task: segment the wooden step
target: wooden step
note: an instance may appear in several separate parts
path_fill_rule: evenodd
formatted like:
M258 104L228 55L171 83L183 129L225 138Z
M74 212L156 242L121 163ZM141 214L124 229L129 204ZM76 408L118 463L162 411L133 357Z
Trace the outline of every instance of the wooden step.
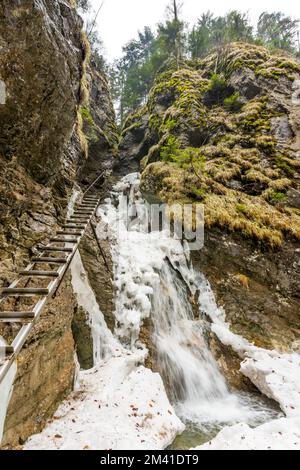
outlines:
M0 322L18 322L27 320L34 319L36 313L28 311L26 312L2 311L4 312L0 312Z
M72 224L76 224L85 223L85 225L89 222L90 218L86 219L81 219L74 217L75 218L71 217L73 218L68 219L67 223Z
M65 223L67 224L63 224L62 227L68 229L80 229L84 230L85 229L85 225L83 225L79 223Z
M38 249L42 251L57 252L62 252L71 253L73 250L73 248L61 247L54 247L46 246L48 247L39 246Z
M67 219L70 220L74 219L79 220L88 220L92 214L88 215L87 214L83 215L79 214L75 214L71 216Z
M65 243L77 243L78 240L76 238L70 239L72 238L62 238L54 237L56 238L52 238L51 237L50 242Z
M86 209L88 210L76 210L73 215L73 216L76 215L87 215L91 214L92 216L93 212L94 211L90 210Z
M82 235L82 231L73 231L75 232L67 231L59 231L58 230L57 235L66 236L70 236L72 235L78 237Z
M46 288L6 288L2 289L1 294L7 296L7 295L12 296L29 296L40 295L44 296L49 294L49 290Z
M65 264L67 261L67 259L65 258L44 257L34 257L30 260L33 262L36 263L40 263L57 264Z
M59 277L59 273L55 271L45 271L31 270L29 271L22 271L19 273L21 276L38 277L55 277L53 278Z

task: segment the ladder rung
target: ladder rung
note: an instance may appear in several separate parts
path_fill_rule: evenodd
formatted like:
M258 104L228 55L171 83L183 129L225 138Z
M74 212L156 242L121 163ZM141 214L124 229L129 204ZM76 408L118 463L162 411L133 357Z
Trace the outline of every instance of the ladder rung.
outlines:
M50 291L46 288L4 288L1 293L2 295L21 296L25 296L30 295L28 296L37 295L48 295Z
M77 236L77 237L82 235L82 232L80 231L75 232L67 231L61 231L57 232L57 235L65 236L69 236L74 235L72 236Z
M63 228L70 229L80 229L84 230L85 229L85 225L84 225L77 223L69 223L62 225Z
M63 264L67 263L67 259L65 258L44 257L43 257L33 257L32 260L32 262L36 263L40 263L57 264Z
M47 247L40 246L37 248L43 251L58 252L66 252L71 253L73 250L73 248L59 247L51 247L49 246Z
M55 271L45 271L32 270L28 271L21 271L19 274L23 276L27 276L32 277L36 276L37 277L59 277L59 273Z
M29 311L25 312L3 311L5 312L0 312L0 323L1 321L3 322L7 321L11 322L23 320L32 319L35 317L35 313Z
M96 207L96 205L92 205L94 206L79 206L74 208L74 211L77 212L89 212L93 211Z
M89 209L83 210L78 210L76 209L73 215L73 216L78 215L88 215L93 213L93 210L87 210Z
M79 208L84 208L91 209L96 207L96 204L92 203L89 204L87 203L83 204L77 205L74 207Z
M14 347L12 346L0 346L0 355L3 354L6 356L8 356L14 353Z
M65 243L77 243L77 239L64 238L66 239L56 237L55 238L51 238L50 241L50 242Z
M84 223L86 225L89 221L91 219L87 218L89 219L83 219L75 218L76 217L68 219L67 223L70 224L80 224ZM84 227L85 229L85 226Z
M81 220L86 221L84 220L89 220L91 214L89 215L82 215L84 214L80 215L75 215L74 213L74 215L69 217L68 220Z

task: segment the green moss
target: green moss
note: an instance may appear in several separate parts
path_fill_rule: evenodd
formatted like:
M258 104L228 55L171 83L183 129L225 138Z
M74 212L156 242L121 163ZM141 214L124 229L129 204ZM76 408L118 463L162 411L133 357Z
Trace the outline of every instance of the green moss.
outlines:
M84 107L80 107L80 113L83 119L88 122L92 125L95 125L95 123L92 117L88 108Z
M286 194L280 192L273 191L269 193L269 200L271 203L275 203L284 202L287 198Z
M287 176L292 177L293 177L295 173L295 169L288 164L284 157L280 156L277 155L275 159L275 163L278 169L279 167Z
M241 81L251 70L256 74L278 80L292 76L300 67L282 54L272 55L264 48L256 45L234 44L227 47L222 57L215 51L201 61L189 62L177 70L173 67L160 75L157 79L142 113L138 111L131 119L128 127L141 120L145 121L146 114L150 117L146 137L153 144L142 162L143 180L148 182L148 191L156 191L161 200L187 202L200 201L205 203L207 227L216 226L228 231L236 232L263 245L276 247L282 244L286 235L300 240L300 222L299 213L291 213L285 203L288 187L295 187L294 175L300 165L291 149L287 149L285 155L278 153L276 137L272 133L272 118L280 115L269 96L257 97L242 104L240 96L230 85L232 72L240 68ZM270 89L275 86L275 82L270 81Z
M236 204L235 209L236 207L236 210L238 213L246 215L247 213L247 209L245 204Z
M234 93L230 96L226 98L225 98L223 103L226 110L230 112L236 112L240 111L243 105L243 104L240 98L240 94L241 93L237 92L235 93Z
M79 112L81 116L83 125L83 131L88 141L93 142L97 142L99 139L97 132L99 129L91 115L89 109L85 107L80 107Z

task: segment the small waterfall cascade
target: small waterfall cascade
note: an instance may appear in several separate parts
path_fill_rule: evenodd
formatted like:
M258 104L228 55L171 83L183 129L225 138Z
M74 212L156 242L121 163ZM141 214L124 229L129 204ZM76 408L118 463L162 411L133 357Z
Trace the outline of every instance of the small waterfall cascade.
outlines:
M114 239L112 251L115 272L116 294L116 333L123 345L131 349L144 347L139 341L140 329L145 319L149 317L153 330L152 341L155 347L157 366L173 404L180 418L190 426L195 427L206 435L210 436L213 429L216 433L223 425L242 421L255 424L271 419L276 412L264 403L248 394L239 394L230 392L214 358L209 348L209 324L205 315L205 309L217 309L213 295L208 295L209 286L203 275L195 272L191 264L189 249L182 241L173 239L163 231L149 231L149 206L143 199L139 189L139 174L132 174L123 178L115 187L99 213L102 219L102 232L109 231L110 238ZM199 311L199 299L202 312Z

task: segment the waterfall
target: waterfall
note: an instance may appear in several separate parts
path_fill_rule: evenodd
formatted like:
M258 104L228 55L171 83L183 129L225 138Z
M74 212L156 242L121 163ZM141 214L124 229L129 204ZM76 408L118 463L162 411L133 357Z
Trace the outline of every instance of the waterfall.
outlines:
M145 319L149 318L153 329L152 341L156 351L156 363L170 397L179 417L187 423L192 423L202 429L208 430L221 425L242 421L259 423L275 412L244 394L235 394L230 392L214 358L210 350L208 341L209 323L197 308L199 293L204 297L203 307L208 309L217 308L207 294L208 284L203 275L195 272L191 264L189 250L182 241L173 239L163 231L149 231L148 207L139 190L139 174L133 174L125 177L116 185L111 195L99 212L103 222L102 232L108 232L112 240L112 251L116 289L116 333L124 346L132 350L145 347L139 340L140 329ZM196 317L194 313L195 305L198 310Z

